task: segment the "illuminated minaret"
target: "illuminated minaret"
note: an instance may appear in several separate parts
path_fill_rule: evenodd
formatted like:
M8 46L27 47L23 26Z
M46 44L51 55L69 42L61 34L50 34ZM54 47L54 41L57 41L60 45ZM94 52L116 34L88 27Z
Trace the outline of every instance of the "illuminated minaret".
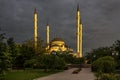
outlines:
M80 15L79 4L77 7L77 51L78 57L82 57L82 25Z
M49 46L50 39L50 35L49 32L50 34L49 24L47 22L46 31L46 41Z
M80 55L78 56L82 57L83 56L82 53L82 23L80 23L80 38L79 36L80 40L80 44L79 42L80 46Z
M34 14L34 46L36 51L37 49L38 37L38 29L37 20L38 22L36 9L35 7Z

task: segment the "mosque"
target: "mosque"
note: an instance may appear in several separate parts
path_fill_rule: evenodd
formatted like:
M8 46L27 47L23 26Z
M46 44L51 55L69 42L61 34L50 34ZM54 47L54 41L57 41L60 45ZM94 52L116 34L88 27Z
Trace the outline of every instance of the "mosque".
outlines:
M60 51L64 52L65 51L69 52L73 52L73 49L69 47L68 46L63 39L58 37L53 39L50 41L50 28L48 23L47 22L46 31L46 41L47 45L46 49L48 52L49 53L54 52L52 51L56 51L56 52ZM80 15L79 5L77 6L76 21L76 34L77 32L76 36L76 40L77 42L76 47L77 49L76 48L76 53L74 53L72 54L78 57L82 57L82 25ZM37 12L35 8L34 13L34 47L37 48L38 36L38 27L37 22L38 18L37 17Z
M66 51L69 52L73 52L73 49L72 49L68 47L63 39L58 37L59 38L55 38L49 43L51 44L48 44L47 48L48 52L52 53L51 52L53 51L58 52L56 51L62 52Z

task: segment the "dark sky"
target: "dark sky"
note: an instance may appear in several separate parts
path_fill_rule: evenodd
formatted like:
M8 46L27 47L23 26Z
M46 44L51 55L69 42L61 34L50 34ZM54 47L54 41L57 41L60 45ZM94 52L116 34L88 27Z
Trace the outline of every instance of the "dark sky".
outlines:
M56 37L60 37L64 39L66 43L70 46L75 50L76 46L76 10L77 4L79 4L81 13L81 17L83 26L83 51L86 52L91 50L92 49L104 46L108 46L113 44L113 42L119 39L120 39L120 0L0 0L0 28L1 26L3 32L5 32L8 37L14 37L15 41L19 43L20 43L28 39L34 38L33 37L33 15L35 6L37 8L38 16L39 37L45 40L46 33L45 32L47 20L49 20L50 27L51 33L50 32L51 39L55 38Z

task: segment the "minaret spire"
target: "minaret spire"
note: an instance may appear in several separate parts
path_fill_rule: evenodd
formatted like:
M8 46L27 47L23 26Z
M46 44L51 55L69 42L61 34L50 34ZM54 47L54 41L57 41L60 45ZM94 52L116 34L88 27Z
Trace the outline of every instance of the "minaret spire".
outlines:
M79 3L77 6L77 51L76 51L78 55L78 57L82 57L82 25L80 16Z
M34 8L34 14L37 13L36 8Z
M37 21L38 21L36 7L34 10L34 47L36 51L37 49L38 37L38 28Z
M79 4L77 4L77 11L79 11Z

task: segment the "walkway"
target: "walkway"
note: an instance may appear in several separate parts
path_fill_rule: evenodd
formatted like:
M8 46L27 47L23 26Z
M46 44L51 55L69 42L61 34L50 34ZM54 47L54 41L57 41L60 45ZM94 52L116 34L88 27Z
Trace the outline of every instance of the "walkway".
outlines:
M82 68L82 70L77 74L72 74L73 71L77 69L75 68L67 70L66 71L55 74L49 76L36 79L34 80L95 80L94 74L92 73L90 68Z

